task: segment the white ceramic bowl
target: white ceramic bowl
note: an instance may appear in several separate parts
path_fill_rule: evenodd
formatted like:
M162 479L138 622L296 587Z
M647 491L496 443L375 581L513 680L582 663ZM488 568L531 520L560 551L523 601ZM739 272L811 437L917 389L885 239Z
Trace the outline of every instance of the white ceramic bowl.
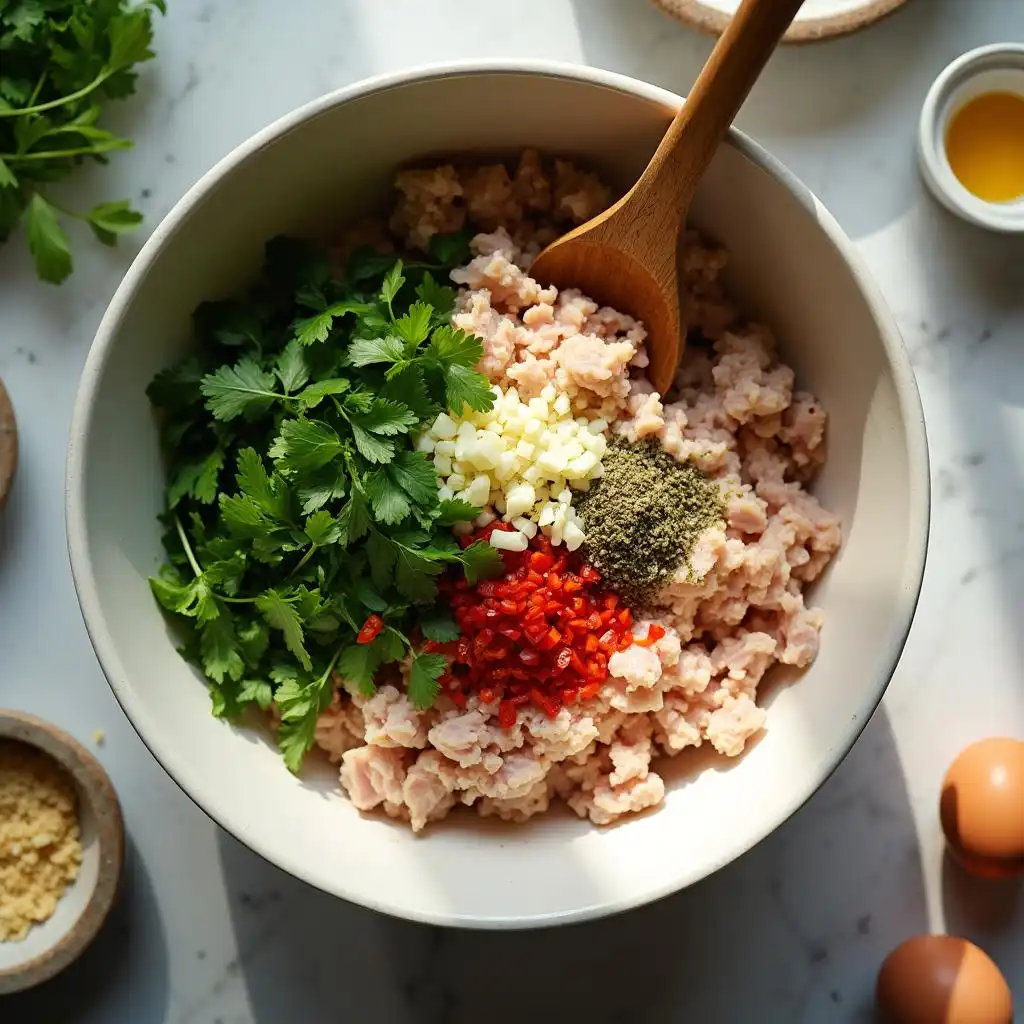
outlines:
M929 481L925 432L915 381L895 323L851 245L811 193L750 140L735 132L717 157L697 197L692 220L732 250L731 280L744 306L776 328L786 358L831 411L829 460L815 490L844 519L845 546L813 597L828 612L819 659L801 680L774 692L765 737L739 762L671 785L662 809L608 830L556 813L522 827L498 826L461 814L415 839L404 826L361 816L346 802L326 764L299 781L288 774L266 736L212 719L204 685L176 652L145 580L159 564L163 479L156 434L144 388L155 372L175 360L188 345L191 311L200 301L236 292L258 271L264 241L279 232L317 232L386 201L395 164L432 153L513 153L527 146L580 157L624 188L645 165L680 98L658 88L606 72L554 63L487 63L434 67L370 80L314 101L270 126L234 151L196 184L157 229L132 266L101 323L84 371L73 421L68 465L67 520L72 567L87 628L114 693L152 752L187 793L227 830L273 863L326 891L399 916L442 924L518 927L590 918L644 903L693 883L747 851L804 804L848 752L883 694L905 641L921 585L928 531Z
M946 148L946 140L953 118L969 103L980 96L994 92L1005 92L1024 97L1024 45L1017 43L998 43L972 50L953 61L938 77L930 89L922 108L918 134L919 165L926 185L938 201L951 212L976 226L1007 234L1024 234L1024 198L1002 203L987 202L972 194L959 180L951 167Z

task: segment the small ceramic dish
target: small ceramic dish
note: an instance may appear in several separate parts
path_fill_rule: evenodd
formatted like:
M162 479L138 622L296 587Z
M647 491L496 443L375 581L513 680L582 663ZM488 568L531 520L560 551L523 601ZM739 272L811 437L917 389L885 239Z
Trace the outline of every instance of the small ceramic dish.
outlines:
M1010 202L988 202L972 194L958 179L951 166L946 147L947 137L952 120L967 104L988 93L1008 92L1024 98L1024 45L1007 43L985 46L966 53L951 64L941 73L929 91L921 114L918 145L920 166L925 183L938 201L951 212L977 226L1004 233L1024 233L1024 197Z
M860 31L892 13L904 4L907 0L805 0L803 7L783 40L787 43L810 43ZM721 34L738 8L741 0L651 0L665 13L699 31L716 35Z
M16 424L12 403L0 379L0 508L4 505L14 477L17 465L18 447Z
M118 891L124 859L124 827L119 802L111 781L97 759L70 735L39 719L16 711L0 710L0 741L16 741L38 749L62 766L76 786L83 858L78 877L61 898L52 917L33 928L22 941L0 942L0 996L16 992L50 979L72 963L92 942L108 915Z

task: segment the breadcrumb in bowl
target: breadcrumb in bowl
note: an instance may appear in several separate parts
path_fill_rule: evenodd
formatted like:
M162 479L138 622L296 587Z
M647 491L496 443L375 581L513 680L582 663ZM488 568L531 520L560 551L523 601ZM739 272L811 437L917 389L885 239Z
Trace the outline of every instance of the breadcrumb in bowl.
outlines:
M423 838L381 814L363 816L337 788L338 768L325 762L301 780L287 775L270 743L209 717L206 690L180 657L145 584L159 557L158 515L162 499L159 448L142 392L152 375L185 351L190 311L202 300L235 293L251 279L266 239L282 231L320 235L385 207L395 169L429 165L432 157L539 150L595 170L618 192L634 180L657 143L678 96L607 72L542 63L469 63L377 79L318 100L267 129L239 148L190 191L148 242L110 305L88 358L74 417L68 467L68 531L72 565L87 627L112 688L147 745L188 794L230 832L278 866L336 895L395 915L441 924L499 928L536 926L600 916L656 899L705 877L758 843L814 793L851 747L884 692L910 627L924 569L929 497L925 432L912 372L893 320L848 240L813 196L753 143L734 131L709 170L693 207L693 226L730 254L721 278L747 317L772 329L781 361L795 373L791 421L771 424L794 460L813 459L817 401L828 411L827 457L810 493L843 523L842 548L808 594L826 621L817 659L796 684L774 692L763 737L728 771L707 771L683 785L668 777L662 807L611 829L542 809L545 798L529 765L506 758L503 766L516 803L487 805L489 818L459 816L426 828ZM618 796L638 805L661 797L642 767L646 735L609 752L589 790L588 766L572 786L587 794L599 816L615 813ZM709 337L729 326L706 265L693 266L694 314ZM430 815L444 804L441 774L416 760L416 777L401 780L402 795ZM350 757L353 788L378 786L388 804L399 789L394 753L371 765ZM721 744L730 749L750 720L741 686L714 728ZM419 728L399 714L380 714L375 728L416 743ZM733 529L758 528L770 499L737 504ZM756 637L731 655L757 672L768 642ZM631 413L637 433L656 428L663 411L644 401ZM770 447L756 431L746 457L770 478ZM778 635L795 659L812 622ZM445 733L440 740L467 761L475 755L465 735ZM818 512L799 508L786 530L806 531ZM690 686L698 686L707 669L691 651ZM496 217L515 194L501 196L478 215ZM734 378L727 362L720 387L728 395ZM323 726L345 744L343 722ZM501 822L500 812L511 818L534 814L525 825ZM548 315L539 294L535 317L540 328ZM570 746L585 736L550 737ZM621 402L613 387L600 401Z

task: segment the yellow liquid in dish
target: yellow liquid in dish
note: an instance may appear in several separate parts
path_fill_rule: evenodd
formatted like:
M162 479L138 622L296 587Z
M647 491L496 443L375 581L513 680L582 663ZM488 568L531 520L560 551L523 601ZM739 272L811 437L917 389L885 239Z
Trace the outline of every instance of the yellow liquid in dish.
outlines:
M953 172L964 187L979 199L992 203L1005 203L1024 197L1024 96L1006 92L993 92L979 96L960 109L951 120L946 139L946 153Z

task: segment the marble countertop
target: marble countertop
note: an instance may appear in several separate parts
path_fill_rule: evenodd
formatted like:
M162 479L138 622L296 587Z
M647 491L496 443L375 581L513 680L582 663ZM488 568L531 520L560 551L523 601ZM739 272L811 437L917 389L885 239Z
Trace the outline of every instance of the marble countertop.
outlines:
M602 922L536 934L464 934L394 921L318 894L260 860L206 820L153 761L117 707L97 666L81 622L64 550L63 456L75 386L94 330L138 242L109 252L77 236L77 273L59 290L36 284L20 239L0 251L0 372L17 406L23 461L10 503L0 521L0 703L39 713L87 739L103 730L102 757L122 796L130 836L126 896L102 938L80 963L45 988L0 1002L0 1019L20 1024L74 1021L92 1024L312 1024L345 1020L459 1024L532 1018L593 1021L822 1022L869 1020L874 973L887 950L912 933L945 929L969 936L991 952L1024 1004L1024 909L1015 890L976 885L944 868L935 804L944 767L964 743L991 734L1024 732L1024 504L1024 242L980 234L945 215L922 191L912 153L917 114L929 83L949 60L980 43L1024 38L1024 6L1015 0L910 0L903 12L859 37L778 53L739 120L820 195L856 241L898 316L918 374L930 433L935 490L932 553L915 627L884 704L843 766L802 812L745 858L698 886L650 907ZM85 171L65 195L84 203L131 195L153 227L198 176L248 134L299 103L364 76L427 61L470 56L548 57L600 65L685 92L711 45L638 0L210 0L173 0L157 35L158 60L145 69L138 94L115 115L138 145L99 172ZM566 942L583 948L571 960L582 965L567 973Z

